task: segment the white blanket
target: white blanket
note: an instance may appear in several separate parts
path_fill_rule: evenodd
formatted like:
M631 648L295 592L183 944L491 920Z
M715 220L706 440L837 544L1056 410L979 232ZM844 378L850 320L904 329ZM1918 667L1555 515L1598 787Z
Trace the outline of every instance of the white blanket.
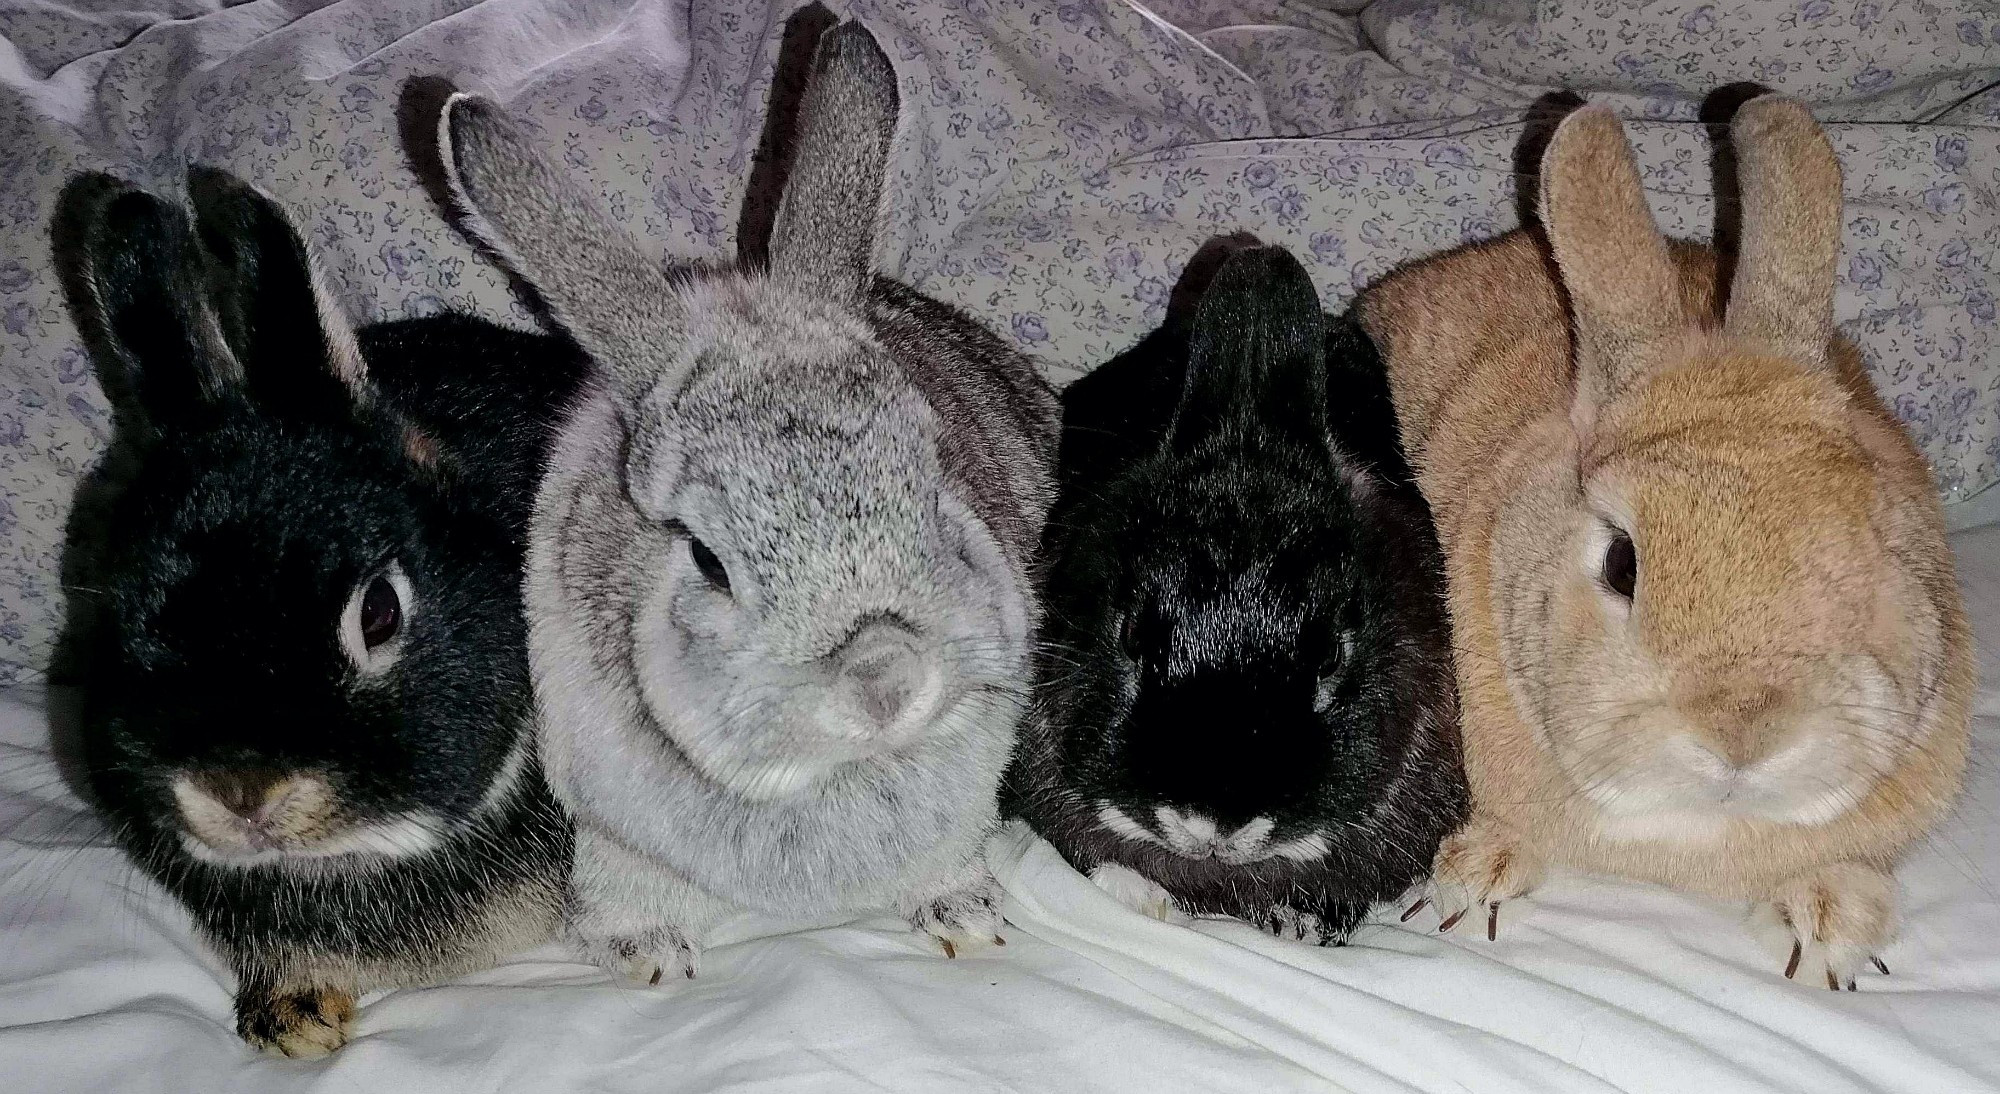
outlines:
M1401 925L1388 906L1342 950L1282 941L1230 920L1164 925L1115 903L1022 828L1001 832L990 851L1006 890L1007 946L948 961L889 918L805 930L742 920L705 956L700 979L643 989L611 984L551 947L453 984L368 998L354 1042L323 1063L260 1058L232 1034L229 983L171 902L133 872L56 778L38 696L20 689L0 695L0 1090L87 1094L116 1090L289 1092L848 1091L1347 1091L1503 1094L1577 1091L1975 1094L2000 1089L2000 777L1991 760L1999 743L2000 528L1955 537L1983 659L1973 776L1964 805L1901 869L1906 926L1884 956L1894 975L1866 974L1854 994L1781 978L1782 948L1745 930L1746 909L1626 883L1563 876L1503 910L1497 943L1471 923L1439 936L1428 913Z

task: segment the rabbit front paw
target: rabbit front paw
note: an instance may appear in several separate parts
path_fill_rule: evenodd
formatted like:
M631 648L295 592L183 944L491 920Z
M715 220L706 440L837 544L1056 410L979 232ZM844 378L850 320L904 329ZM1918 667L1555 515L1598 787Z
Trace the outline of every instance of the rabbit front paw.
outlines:
M967 884L927 897L905 901L904 914L912 928L933 938L949 959L985 945L1005 946L1005 941L998 933L1003 921L1000 909L1000 887L981 862L976 861Z
M1486 933L1489 941L1497 938L1499 904L1528 892L1539 882L1544 868L1539 858L1528 851L1510 829L1476 816L1465 827L1443 840L1435 857L1433 872L1426 895L1401 916L1405 922L1429 903L1443 917L1437 930L1450 932L1473 907L1483 905L1487 914Z
M1171 894L1157 882L1130 868L1117 863L1103 863L1090 870L1089 879L1100 889L1127 907L1149 917L1165 922L1172 922L1177 911Z
M1369 907L1366 903L1330 902L1322 907L1314 909L1301 908L1289 903L1276 904L1267 912L1263 926L1277 937L1312 943L1321 946L1343 946L1354 929L1366 916Z
M1820 972L1828 989L1857 991L1856 976L1869 963L1886 975L1888 966L1876 955L1895 933L1895 882L1888 873L1864 864L1849 862L1824 866L1787 880L1772 893L1768 906L1790 938L1789 957L1784 971L1787 978L1800 978L1802 969ZM1809 984L1820 979L1807 974Z
M575 936L573 940L583 958L617 976L635 983L658 985L668 978L693 979L699 971L699 947L688 933L676 927L662 925L635 931L614 933L592 937Z
M355 996L344 990L324 986L297 990L246 989L240 992L236 1002L239 1035L249 1043L265 1051L296 1058L324 1057L348 1041L356 1012Z

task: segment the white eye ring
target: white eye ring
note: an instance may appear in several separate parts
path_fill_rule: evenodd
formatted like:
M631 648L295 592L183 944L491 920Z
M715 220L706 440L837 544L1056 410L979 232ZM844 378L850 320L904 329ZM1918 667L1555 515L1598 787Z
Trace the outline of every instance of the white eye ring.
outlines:
M413 589L399 563L392 560L385 570L367 575L352 591L339 619L338 638L341 648L355 668L365 675L375 675L387 670L399 659L414 616L415 600ZM367 645L363 632L362 609L367 592L378 578L387 582L397 598L399 617L397 630L391 637L372 648Z

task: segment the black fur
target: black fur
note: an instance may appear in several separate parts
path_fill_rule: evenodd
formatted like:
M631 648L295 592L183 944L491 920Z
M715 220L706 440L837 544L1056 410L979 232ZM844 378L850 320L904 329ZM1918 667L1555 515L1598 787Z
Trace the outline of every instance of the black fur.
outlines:
M1396 896L1427 871L1438 841L1461 821L1466 807L1439 555L1429 517L1398 444L1384 368L1357 324L1324 316L1305 272L1283 248L1246 248L1226 260L1189 321L1178 318L1065 391L1060 496L1046 534L1047 592L1037 716L1025 730L1011 785L1011 804L1081 870L1119 862L1161 883L1185 910L1280 927L1283 910L1317 915L1321 942L1341 942L1374 901ZM1107 802L1158 835L1157 805L1202 815L1225 835L1260 816L1274 823L1266 846L1318 833L1331 847L1317 862L1274 858L1231 865L1109 832L1097 815ZM1314 711L1324 675L1331 705Z
M526 523L547 435L582 378L583 359L567 342L451 315L375 326L358 334L368 380L343 375L315 302L304 248L275 205L219 171L190 171L195 231L179 209L104 176L82 176L65 188L55 227L56 252L71 311L117 410L115 449L95 474L102 528L71 530L79 561L69 629L83 691L82 742L92 790L132 857L184 903L239 976L238 1027L253 1042L282 1045L285 1022L330 1021L316 991L347 999L373 985L448 976L491 961L502 939L553 928L570 857L570 831L533 761L533 704L519 600ZM341 818L382 820L419 807L447 821L439 847L413 856L357 855L298 865L217 866L188 855L170 784L178 773L261 771L318 773L333 786ZM394 557L416 596L399 661L365 681L342 652L336 624L351 592ZM481 807L507 759L525 741L529 764L511 791Z

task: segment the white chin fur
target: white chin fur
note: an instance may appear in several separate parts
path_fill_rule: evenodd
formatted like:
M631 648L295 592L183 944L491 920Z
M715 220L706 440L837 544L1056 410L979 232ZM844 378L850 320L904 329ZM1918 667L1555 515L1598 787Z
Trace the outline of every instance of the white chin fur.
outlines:
M408 812L392 819L360 825L305 849L221 849L184 832L179 838L183 849L193 858L212 865L242 868L271 864L326 866L334 865L329 860L347 856L393 859L416 857L438 848L447 829L442 819L428 812Z
M1736 770L1690 738L1680 735L1661 744L1650 755L1610 778L1594 780L1584 788L1584 795L1597 805L1606 822L1604 832L1611 839L1705 842L1718 837L1731 819L1809 826L1824 825L1849 811L1865 798L1876 776L1839 755L1838 739L1806 733L1799 742L1746 769ZM1840 782L1829 784L1825 772L1840 772Z
M1331 848L1325 836L1316 833L1276 843L1268 842L1275 824L1268 818L1258 816L1227 835L1220 833L1212 819L1191 812L1184 814L1166 805L1155 808L1155 819L1160 829L1154 832L1110 802L1101 802L1097 815L1100 825L1107 831L1132 841L1152 843L1192 859L1212 858L1227 864L1238 865L1278 858L1307 863L1324 857Z

